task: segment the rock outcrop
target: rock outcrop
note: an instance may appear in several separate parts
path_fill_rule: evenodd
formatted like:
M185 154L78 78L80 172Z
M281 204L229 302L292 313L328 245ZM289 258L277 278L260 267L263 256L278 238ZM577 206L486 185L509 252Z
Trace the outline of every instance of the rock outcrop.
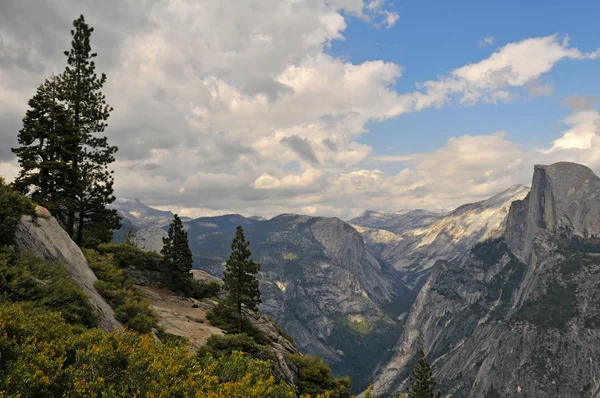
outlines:
M587 166L566 162L561 162L549 166L535 165L533 180L531 192L524 200L513 203L507 225L505 236L511 251L524 261L536 263L540 260L534 256L534 241L543 235L553 235L564 231L583 238L587 238L600 236L600 179Z
M571 163L558 163L551 166L536 166L530 195L511 206L504 236L474 246L463 262L437 262L412 307L403 334L395 348L393 358L379 370L375 383L375 394L404 390L412 361L419 347L424 347L440 387L447 396L458 397L511 396L536 397L600 397L600 365L597 361L600 350L600 243L598 236L600 206L600 180L586 167Z
M45 261L61 264L66 268L72 280L90 297L90 301L100 314L101 318L99 327L110 332L115 329L122 329L122 325L115 319L114 311L95 289L94 284L97 278L89 266L85 257L79 248L46 209L38 206L36 210L37 216L32 218L31 216L23 216L16 232L15 245L21 249L29 251Z

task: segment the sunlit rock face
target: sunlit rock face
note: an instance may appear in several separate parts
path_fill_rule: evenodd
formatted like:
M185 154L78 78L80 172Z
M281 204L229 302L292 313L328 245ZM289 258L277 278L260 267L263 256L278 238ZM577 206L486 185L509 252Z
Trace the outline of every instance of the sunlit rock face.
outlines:
M438 260L453 261L461 261L467 257L470 249L475 243L500 236L503 234L509 208L513 202L524 198L529 191L529 187L522 185L516 185L484 201L464 205L451 212L442 214L418 210L393 213L367 212L360 217L350 220L350 224L356 224L366 241L387 262L403 273L404 279L408 284L418 289L428 275L431 268Z
M38 206L36 210L36 217L22 216L21 223L17 226L15 241L16 246L23 250L30 251L43 260L54 263L58 263L66 268L71 278L90 298L92 304L101 316L99 326L108 331L115 329L122 329L122 325L115 319L114 311L95 289L94 283L97 279L94 273L89 266L85 257L80 249L45 208Z
M600 180L586 167L571 163L558 163L550 166L535 166L530 195L511 204L504 233L497 238L474 246L464 260L451 262L443 261L436 263L412 307L404 331L395 348L393 358L379 370L375 382L375 392L379 394L406 389L411 362L420 346L424 348L443 393L456 397L512 396L545 397L594 397L600 395L600 364L597 360L600 350L600 245L598 226Z

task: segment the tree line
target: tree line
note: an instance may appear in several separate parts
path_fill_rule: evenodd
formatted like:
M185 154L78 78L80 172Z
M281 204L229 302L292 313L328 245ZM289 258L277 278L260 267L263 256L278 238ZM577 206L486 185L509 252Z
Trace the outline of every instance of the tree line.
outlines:
M107 137L103 136L112 108L107 103L102 89L107 79L105 73L97 75L95 60L97 54L92 52L90 39L94 29L88 25L83 15L74 21L71 33L71 49L65 52L66 66L62 74L50 76L38 87L34 95L29 101L22 127L18 134L18 146L12 149L18 158L20 171L13 185L19 193L27 194L37 203L49 209L73 240L80 246L92 246L112 240L113 230L120 228L120 217L116 211L107 207L115 200L113 193L114 177L109 165L114 162L118 148L108 143Z

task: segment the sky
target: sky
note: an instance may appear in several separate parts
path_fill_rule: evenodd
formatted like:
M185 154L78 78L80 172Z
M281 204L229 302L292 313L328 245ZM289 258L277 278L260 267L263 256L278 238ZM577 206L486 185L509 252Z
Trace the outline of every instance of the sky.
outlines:
M1 0L0 5L0 174L9 180L19 171L12 151L30 97L45 78L64 71L72 21L82 13L93 28L92 47L97 54L97 69L109 77L103 91L113 109L105 134L119 148L114 165L116 196L136 197L148 205L190 216L236 213L271 217L284 212L350 218L367 209L393 211L407 208L444 209L487 198L515 184L530 184L534 165L574 160L600 172L600 72L599 1L504 1L500 2L421 0L134 0Z

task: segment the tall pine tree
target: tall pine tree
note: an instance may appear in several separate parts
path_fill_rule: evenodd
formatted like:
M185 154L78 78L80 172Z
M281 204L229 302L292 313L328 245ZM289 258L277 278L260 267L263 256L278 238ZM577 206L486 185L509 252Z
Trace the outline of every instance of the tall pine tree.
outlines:
M24 194L30 194L34 201L46 207L64 224L65 220L65 210L68 206L68 186L72 178L69 163L73 154L68 151L73 145L76 133L72 121L72 116L66 107L61 101L61 92L60 81L54 76L40 85L35 94L28 102L29 107L23 120L23 126L18 135L18 147L11 150L17 155L21 169L14 183L15 189Z
M172 289L182 292L189 292L192 280L191 271L193 263L193 258L192 253L189 247L187 231L185 231L181 220L175 213L173 221L170 225L167 237L163 237L163 248L161 252L167 273L168 283Z
M245 240L244 232L242 227L238 226L231 245L231 254L226 263L223 281L228 294L228 304L236 308L238 319L238 331L242 333L242 305L253 311L258 311L258 306L261 302L261 293L259 289L259 282L256 276L260 270L260 264L250 259L251 253L249 248L250 242Z
M72 155L70 161L72 180L69 185L69 207L67 211L66 230L74 239L77 244L81 245L84 239L84 231L89 230L90 240L104 241L111 236L111 231L120 227L120 220L117 212L106 207L115 200L113 193L114 177L108 167L113 161L118 147L109 145L106 137L100 135L107 126L106 122L112 109L106 102L105 97L101 90L106 80L106 74L97 75L94 58L98 55L91 50L90 37L94 29L87 24L82 14L73 24L71 49L65 52L68 65L60 78L64 100L72 116L77 138L69 150Z
M431 369L426 359L423 349L421 348L418 355L418 360L410 376L410 388L408 394L409 398L441 398L441 393L436 390L436 382L432 375Z

